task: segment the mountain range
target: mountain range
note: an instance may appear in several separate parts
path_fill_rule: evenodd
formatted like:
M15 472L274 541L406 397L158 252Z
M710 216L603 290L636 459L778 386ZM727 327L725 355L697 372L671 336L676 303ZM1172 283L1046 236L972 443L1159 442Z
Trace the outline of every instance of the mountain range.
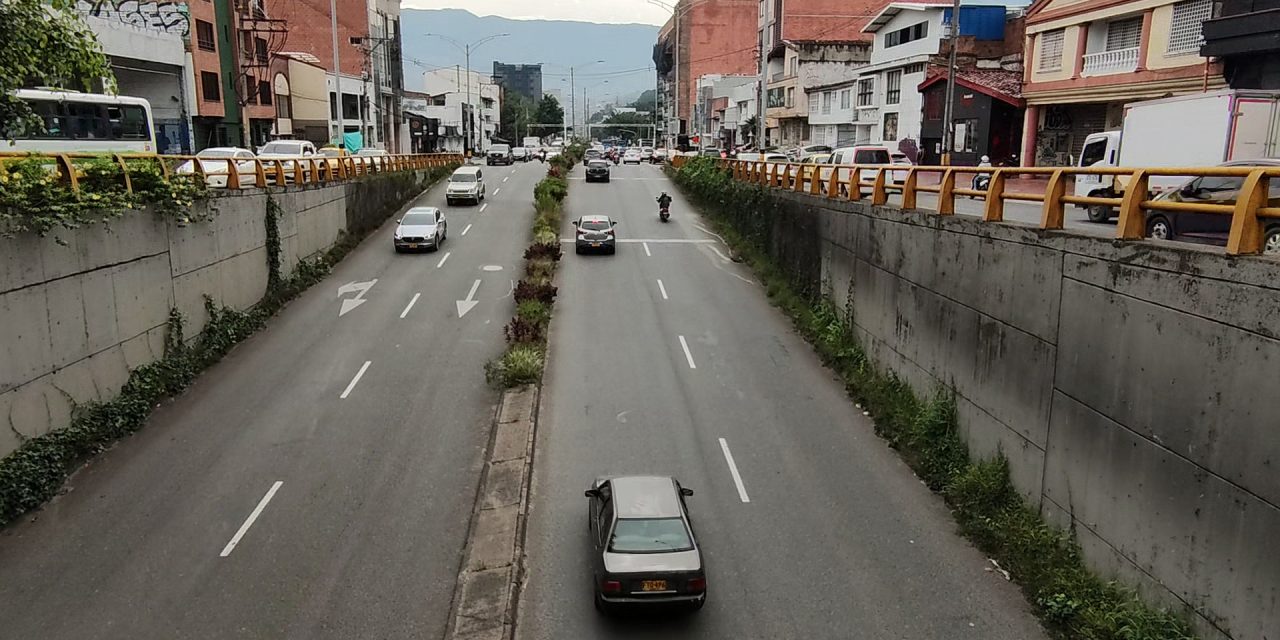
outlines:
M640 24L603 24L571 21L515 20L494 16L478 16L460 9L418 10L405 8L401 14L406 89L421 89L423 71L464 64L464 54L458 47L441 38L424 35L428 33L444 34L460 43L472 43L494 34L505 33L511 35L494 39L473 50L469 66L478 73L491 73L494 60L509 64L543 63L543 90L559 89L563 102L569 102L569 65L575 65L576 97L581 101L583 89L587 89L591 103L616 100L625 103L635 99L643 90L655 88L656 79L651 58L659 27Z

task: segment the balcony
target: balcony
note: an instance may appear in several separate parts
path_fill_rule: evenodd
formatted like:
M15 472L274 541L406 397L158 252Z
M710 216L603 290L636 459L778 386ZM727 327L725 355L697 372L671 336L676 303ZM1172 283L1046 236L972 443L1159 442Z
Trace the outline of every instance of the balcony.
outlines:
M1139 57L1139 47L1134 47L1096 53L1085 54L1082 75L1087 76L1093 76L1132 72L1136 70Z

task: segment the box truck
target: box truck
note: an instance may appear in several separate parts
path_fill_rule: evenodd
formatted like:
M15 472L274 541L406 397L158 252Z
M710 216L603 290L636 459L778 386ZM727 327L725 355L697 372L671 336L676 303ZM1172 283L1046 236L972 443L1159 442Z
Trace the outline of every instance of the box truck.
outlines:
M1125 107L1121 130L1095 133L1087 136L1077 167L1212 167L1228 161L1273 158L1280 152L1280 92L1233 90L1224 90L1131 103ZM1080 175L1076 177L1074 191L1077 196L1118 197L1124 194L1127 176ZM1187 180L1185 176L1159 176L1149 178L1149 188L1153 196L1176 187ZM1114 215L1114 208L1098 205L1087 206L1089 220L1103 223Z

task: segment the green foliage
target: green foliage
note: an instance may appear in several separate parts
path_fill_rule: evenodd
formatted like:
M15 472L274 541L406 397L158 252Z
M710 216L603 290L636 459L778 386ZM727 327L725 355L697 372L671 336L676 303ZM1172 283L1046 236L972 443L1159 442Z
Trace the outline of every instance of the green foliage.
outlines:
M90 92L101 79L106 78L109 84L114 85L111 68L94 35L79 15L72 0L6 0L0 3L0 33L4 34L0 55L0 137L11 141L19 130L45 131L43 121L33 113L27 104L13 96L14 91L23 87L50 86Z
M503 388L511 388L527 384L534 384L540 380L545 362L544 352L540 346L527 344L513 344L500 358L485 364L486 379L490 384Z
M549 176L535 185L534 194L535 203L548 197L557 202L562 202L567 197L568 187L567 181L563 178Z
M514 298L518 304L525 301L532 300L540 302L545 305L549 305L553 304L557 291L556 287L548 284L539 284L530 282L526 280L520 280L516 285L514 292Z
M517 317L525 320L541 327L545 327L549 324L551 317L551 305L538 300L526 300L518 304L517 309Z
M564 111L556 98L550 95L545 95L538 103L534 117L535 124L564 124Z
M269 198L264 216L270 273L268 293L256 306L243 311L219 306L206 295L205 302L206 325L193 344L184 338L184 318L176 308L170 311L162 359L134 369L117 397L107 402L83 404L75 408L70 426L26 441L0 461L0 526L7 524L56 495L71 472L90 457L110 447L115 441L140 429L155 406L185 390L202 370L219 360L237 344L264 326L285 304L307 288L323 279L360 241L361 234L345 235L316 260L300 262L288 278L279 276L279 206ZM448 175L455 166L434 169L428 176L431 183ZM513 375L528 375L517 367Z
M537 112L537 107L532 100L521 94L513 91L504 92L504 97L501 104L501 127L500 134L502 138L512 141L512 146L519 146L523 135L538 135L529 133L529 124L540 122L533 120Z
M797 329L844 382L850 395L874 417L876 431L905 458L922 480L946 499L962 532L1017 580L1051 633L1059 638L1075 640L1194 640L1188 623L1175 613L1149 607L1131 591L1102 580L1087 569L1076 541L1067 533L1048 525L1012 484L1007 460L1002 454L987 460L972 460L958 429L954 390L939 389L922 401L903 380L874 366L856 339L851 322L826 298L798 286L767 251L773 246L772 229L781 210L768 192L759 186L736 182L710 158L691 158L680 170L667 169L684 192L707 211L726 242L756 270L772 302L791 317Z

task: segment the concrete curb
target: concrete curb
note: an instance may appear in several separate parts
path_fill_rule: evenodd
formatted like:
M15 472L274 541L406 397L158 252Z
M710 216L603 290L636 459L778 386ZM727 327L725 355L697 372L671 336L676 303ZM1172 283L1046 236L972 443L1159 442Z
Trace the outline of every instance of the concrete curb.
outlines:
M449 625L445 637L451 640L510 640L514 633L516 600L523 571L523 549L540 390L538 386L531 385L503 392L491 434L485 464L456 585Z

